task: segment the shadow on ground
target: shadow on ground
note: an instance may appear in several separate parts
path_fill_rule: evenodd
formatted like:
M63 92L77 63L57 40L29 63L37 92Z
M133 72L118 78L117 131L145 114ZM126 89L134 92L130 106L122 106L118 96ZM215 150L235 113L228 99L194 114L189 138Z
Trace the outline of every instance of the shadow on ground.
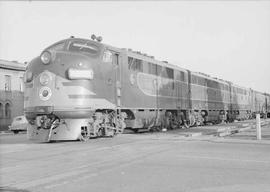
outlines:
M21 189L19 189L11 187L0 187L0 192L31 192L29 190Z

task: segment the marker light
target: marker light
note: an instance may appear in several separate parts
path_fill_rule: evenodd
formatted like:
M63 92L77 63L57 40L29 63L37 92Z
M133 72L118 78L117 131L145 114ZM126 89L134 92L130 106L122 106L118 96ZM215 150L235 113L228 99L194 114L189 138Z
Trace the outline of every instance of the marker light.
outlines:
M103 41L102 40L102 38L103 37L99 36L95 39L99 42Z
M96 35L92 34L91 37L92 40L95 40L96 39Z
M51 77L47 72L43 72L40 76L40 81L41 85L45 86L46 85L48 84L51 79Z
M27 83L31 82L33 79L33 73L30 71L26 71L26 73L24 75L24 82Z
M94 74L92 69L77 69L71 68L69 69L68 70L68 78L72 80L77 80L86 79L90 80L93 79Z
M44 51L41 55L40 57L42 62L45 64L49 64L50 60L51 60L51 56L50 52L46 51Z

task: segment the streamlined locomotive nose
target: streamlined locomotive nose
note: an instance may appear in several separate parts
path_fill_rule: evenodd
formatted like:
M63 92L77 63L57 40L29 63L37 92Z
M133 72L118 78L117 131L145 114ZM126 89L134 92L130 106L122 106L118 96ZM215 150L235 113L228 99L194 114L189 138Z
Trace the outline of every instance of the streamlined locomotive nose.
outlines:
M82 128L86 129L93 118L96 109L109 110L115 109L114 98L112 94L115 87L111 84L108 84L103 78L104 70L108 76L113 70L111 52L104 50L104 45L90 40L72 38L61 41L45 49L40 56L31 61L27 70L26 76L25 105L25 113L28 119L31 123L30 138L35 138L47 141L51 140L61 140L78 139L82 132ZM104 90L105 85L110 90ZM114 79L113 75L107 78ZM106 62L107 65L102 65ZM102 54L105 52L105 56Z

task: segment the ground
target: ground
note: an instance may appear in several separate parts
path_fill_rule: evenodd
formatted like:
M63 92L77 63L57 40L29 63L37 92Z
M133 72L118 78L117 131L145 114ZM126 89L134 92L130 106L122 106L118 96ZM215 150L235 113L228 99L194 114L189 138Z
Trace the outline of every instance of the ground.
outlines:
M251 134L252 128L245 137L243 132L232 136L222 137L216 137L210 134L204 134L197 137L187 137L182 130L163 133L124 134L111 138L92 139L86 142L33 143L27 140L25 134L11 135L0 135L0 158L0 191L40 191L44 192L49 191L113 191L117 192L136 191L186 191L190 192L251 191L270 191L270 155L269 151L270 141L263 137L263 141L257 141L256 136ZM270 126L263 127L263 133L269 133ZM194 128L187 131L193 133ZM200 127L196 130L204 129Z

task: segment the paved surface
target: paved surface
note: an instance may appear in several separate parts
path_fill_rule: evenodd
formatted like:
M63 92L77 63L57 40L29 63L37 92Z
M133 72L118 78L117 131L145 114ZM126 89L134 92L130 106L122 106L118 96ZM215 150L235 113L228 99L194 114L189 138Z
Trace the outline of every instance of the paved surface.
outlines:
M200 136L190 137L183 133L196 132L195 128L187 130L177 130L161 133L128 134L120 135L114 138L107 138L93 139L87 142L34 143L27 141L25 134L0 136L0 191L58 191L124 191L186 191L190 192L249 191L270 191L270 144L267 140L259 141L243 137L236 138L239 133L229 137L221 138L204 133Z
M236 139L251 140L255 140L257 139L256 132L256 127L254 123L253 122L253 126L250 126L250 129L245 129L242 131L238 133L230 135L229 137L225 137L227 138ZM265 141L270 141L270 124L268 119L266 122L265 120L265 125L261 126L261 130L262 140Z

